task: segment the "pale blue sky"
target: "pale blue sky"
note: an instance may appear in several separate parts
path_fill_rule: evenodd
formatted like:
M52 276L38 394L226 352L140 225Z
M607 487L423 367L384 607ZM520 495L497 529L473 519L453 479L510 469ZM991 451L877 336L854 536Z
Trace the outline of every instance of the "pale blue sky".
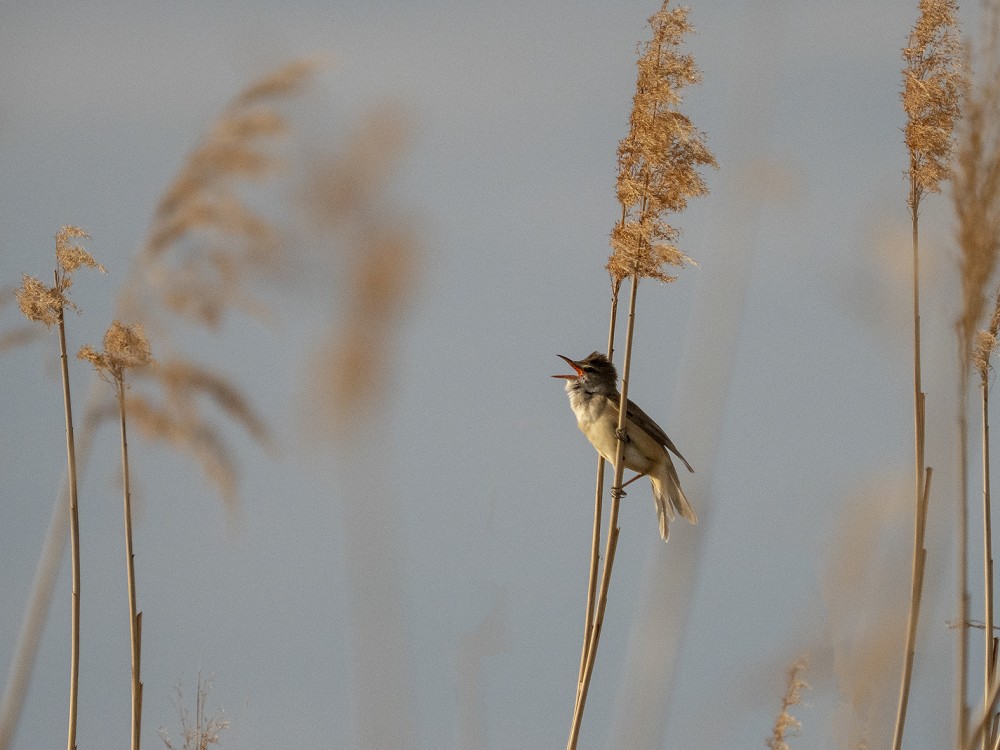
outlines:
M393 101L409 117L413 137L392 187L396 202L416 217L424 269L398 337L382 438L390 458L363 479L326 444L303 446L296 425L308 346L344 281L315 279L301 296L293 273L268 291L274 326L234 318L218 338L196 337L190 349L231 372L271 422L281 448L272 456L232 433L241 470L242 516L234 527L186 459L136 441L138 606L144 611L144 744L156 748L158 726L178 732L171 691L182 681L191 700L197 672L216 675L211 700L232 722L223 747L356 747L347 540L371 493L388 499L407 660L390 676L411 708L413 747L544 748L565 742L579 655L595 454L576 429L559 381L557 352L577 358L606 345L608 236L618 210L614 193L615 147L625 131L635 78L635 51L657 2L417 2L3 3L0 30L0 238L7 285L50 272L53 234L62 223L83 226L109 277L80 277L73 293L85 314L71 320L70 348L100 339L117 289L160 195L197 139L230 97L254 78L297 56L326 52L332 62L291 113L305 142L337 147L370 107ZM789 663L808 651L813 663L800 747L847 747L867 720L849 707L854 696L871 706L869 744L887 742L884 705L856 691L862 683L893 705L900 644L891 640L885 666L863 649L882 604L901 629L909 572L911 434L907 249L899 53L917 13L917 0L833 3L692 1L690 45L705 78L683 105L717 156L721 169L706 175L711 192L679 218L682 249L701 263L671 285L640 284L632 395L667 431L699 472L685 481L702 524L676 526L666 547L659 540L648 486L638 482L623 506L615 580L580 747L756 747L769 734ZM2 358L0 454L0 675L6 671L64 463L54 337ZM932 196L926 208L926 386L932 423L927 454L942 493L932 499L929 589L911 709L915 747L939 747L951 722L951 519L945 500L951 465L953 261L949 199ZM107 430L81 489L84 577L80 749L125 743L128 730L127 628L114 436ZM64 741L67 692L69 575L65 560L15 748L50 747ZM657 720L631 725L639 665L660 664L681 638L671 692L656 687ZM673 574L689 583L662 597L650 583ZM496 640L469 636L485 621L500 626ZM84 394L90 373L78 363L73 385ZM859 682L852 658L871 670Z

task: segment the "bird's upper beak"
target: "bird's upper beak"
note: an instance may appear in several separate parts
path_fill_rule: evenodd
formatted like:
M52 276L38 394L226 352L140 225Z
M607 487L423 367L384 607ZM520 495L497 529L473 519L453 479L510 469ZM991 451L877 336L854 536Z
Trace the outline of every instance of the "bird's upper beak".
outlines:
M574 380L583 375L583 370L578 366L576 362L563 355L556 355L568 363L575 371L575 373L570 375L565 374L561 375L554 375L550 377L570 380Z

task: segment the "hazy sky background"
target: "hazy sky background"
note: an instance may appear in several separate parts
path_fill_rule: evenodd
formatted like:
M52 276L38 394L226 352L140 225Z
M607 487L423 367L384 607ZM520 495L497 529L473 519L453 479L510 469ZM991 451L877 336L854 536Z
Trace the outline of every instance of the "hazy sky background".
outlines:
M233 316L216 336L193 336L189 350L231 374L273 426L277 449L269 453L231 431L241 473L241 511L234 523L186 457L136 440L138 606L143 612L144 744L156 748L158 726L179 733L172 692L179 683L192 706L198 673L215 676L209 704L232 720L223 747L355 747L348 550L366 543L351 522L373 495L389 499L407 658L386 676L411 704L413 747L544 748L565 743L578 663L591 524L594 453L577 430L559 381L557 352L578 358L607 343L607 237L619 210L614 193L615 149L626 128L634 88L636 47L658 2L380 2L54 3L0 2L0 231L5 287L51 273L54 232L64 223L84 227L108 277L79 273L73 294L84 315L70 319L70 349L100 340L120 283L162 191L225 103L249 82L293 58L326 52L330 65L287 111L297 129L294 150L342 147L372 108L390 104L405 114L411 133L389 193L410 216L422 249L408 310L392 344L393 370L368 475L301 429L310 350L351 281L317 274L303 287L298 259L267 289L268 323ZM662 424L699 473L684 480L702 524L678 524L663 546L646 482L637 483L622 506L619 558L580 747L644 747L628 728L636 671L681 638L672 689L645 699L661 705L647 725L664 727L662 747L761 747L779 704L787 667L802 653L811 657L800 747L879 746L890 738L909 578L912 439L908 245L900 91L901 48L917 15L917 0L814 2L692 1L690 44L705 79L687 93L684 110L707 136L721 168L706 175L711 193L679 217L682 250L700 262L673 284L641 283L631 396ZM955 256L949 199L931 195L923 214L928 462L934 466L928 584L911 705L912 747L940 747L952 722L952 527ZM55 335L3 356L0 420L0 673L6 673L65 460ZM128 731L128 634L115 434L107 428L81 486L83 617L79 748L124 745ZM64 741L68 683L69 571L65 559L15 748L53 747ZM636 628L657 598L650 579L684 574L691 594L658 602L671 616L641 639ZM73 362L74 389L89 388L89 366Z

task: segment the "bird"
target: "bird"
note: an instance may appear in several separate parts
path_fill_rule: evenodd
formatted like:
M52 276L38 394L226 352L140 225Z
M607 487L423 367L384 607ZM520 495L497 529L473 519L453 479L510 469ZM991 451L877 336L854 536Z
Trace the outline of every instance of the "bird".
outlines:
M698 522L697 516L684 493L670 453L674 454L690 472L695 471L658 424L629 399L626 414L624 454L625 467L638 473L621 486L623 487L643 476L649 476L659 523L660 536L666 543L669 532L669 523L679 514L693 524ZM579 428L602 457L614 466L616 456L620 398L617 370L607 356L597 351L580 360L573 360L563 355L557 355L573 368L575 374L551 376L566 380L565 388Z

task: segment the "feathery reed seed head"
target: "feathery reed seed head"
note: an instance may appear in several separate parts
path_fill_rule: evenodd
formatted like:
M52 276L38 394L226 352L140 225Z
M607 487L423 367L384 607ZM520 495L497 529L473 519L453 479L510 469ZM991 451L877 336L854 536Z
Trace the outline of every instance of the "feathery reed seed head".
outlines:
M54 287L48 286L35 277L24 275L22 286L15 292L21 312L30 320L43 322L47 327L58 323L61 313L66 301L62 293Z
M105 269L83 248L70 242L75 238L90 238L85 231L77 227L63 226L55 236L56 246L55 252L57 264L54 286L50 287L35 277L24 275L22 286L15 291L21 312L30 320L43 322L47 327L59 322L66 306L76 310L76 306L68 299L67 291L72 287L72 273L82 266L96 268L104 273Z
M782 700L781 709L775 720L772 736L766 741L767 746L773 750L790 750L786 738L797 734L802 724L789 712L790 708L801 703L801 692L809 687L802 677L808 666L807 658L801 657L789 668L786 690Z
M99 269L102 273L106 272L103 266L97 263L93 257L79 245L74 244L70 241L76 238L89 239L89 235L83 230L77 227L69 226L63 226L55 236L56 242L56 256L58 265L65 274L71 274L82 266Z
M116 381L122 380L125 370L154 364L149 343L140 324L126 325L115 319L105 334L103 342L104 352L98 352L88 344L82 347L77 356L82 360L90 361L98 371Z
M664 273L664 266L678 267L694 262L674 245L679 231L662 218L663 214L683 211L689 198L707 194L707 187L698 170L702 166L717 166L715 159L705 144L705 134L695 128L689 119L676 109L682 101L680 92L683 87L701 81L692 56L676 52L683 38L692 28L687 19L688 7L668 8L669 0L665 0L661 9L649 19L654 38L642 47L628 135L621 142L618 149L617 195L623 209L623 219L612 231L610 241L612 252L606 268L616 281L632 275L654 278L667 282L677 278Z
M918 201L923 191L940 192L940 183L949 178L954 147L953 131L960 112L960 100L966 76L956 19L957 7L955 0L920 0L920 16L911 33L903 53L904 60L902 102L908 118L905 128L905 142L910 154L909 174L913 190L910 201Z
M1000 46L994 38L976 57L976 81L963 83L962 116L956 148L956 165L952 175L952 194L957 220L957 239L960 250L960 267L963 307L957 324L963 360L970 363L974 337L986 310L986 289L995 272L1000 251ZM1000 9L992 4L988 10L994 25L1000 18Z
M979 373L984 384L987 383L990 365L990 357L997 347L997 338L1000 333L1000 286L998 286L995 296L995 304L993 313L987 329L978 332L973 349L973 365Z

